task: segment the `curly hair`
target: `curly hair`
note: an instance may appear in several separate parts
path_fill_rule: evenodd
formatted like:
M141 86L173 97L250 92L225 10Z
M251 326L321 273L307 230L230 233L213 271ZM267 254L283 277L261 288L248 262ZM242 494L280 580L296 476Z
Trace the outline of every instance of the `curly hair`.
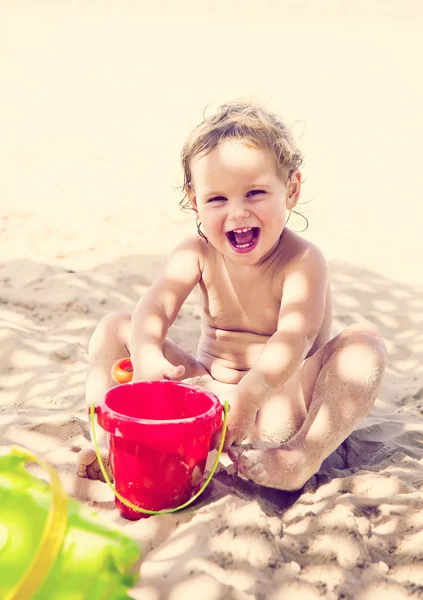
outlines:
M303 162L303 158L296 146L291 133L289 129L277 115L259 106L247 103L232 102L220 106L215 114L210 117L206 117L203 112L203 120L191 133L184 145L181 154L181 160L184 177L184 181L182 187L183 197L179 204L182 209L191 209L188 192L192 186L191 162L194 157L200 154L206 154L212 151L225 139L234 139L243 140L248 145L258 148L266 148L274 155L278 168L289 177L294 171L299 169ZM204 236L199 230L200 235Z

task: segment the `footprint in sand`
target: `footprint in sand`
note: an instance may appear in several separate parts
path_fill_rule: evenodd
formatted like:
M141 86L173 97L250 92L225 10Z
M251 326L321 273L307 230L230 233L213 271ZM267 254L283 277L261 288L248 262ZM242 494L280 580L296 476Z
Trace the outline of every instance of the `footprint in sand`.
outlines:
M50 354L50 358L58 362L75 362L77 359L79 354L81 354L84 348L78 343L69 343L55 350Z

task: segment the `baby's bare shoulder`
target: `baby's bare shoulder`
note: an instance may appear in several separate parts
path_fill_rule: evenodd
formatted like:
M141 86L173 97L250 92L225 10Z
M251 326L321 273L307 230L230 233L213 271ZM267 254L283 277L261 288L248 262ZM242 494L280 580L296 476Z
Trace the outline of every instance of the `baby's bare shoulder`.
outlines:
M174 281L184 282L190 285L199 281L203 270L204 262L204 257L201 245L195 237L186 237L178 243L169 256L166 261L163 274L159 279L165 286L172 286Z
M198 236L191 235L193 236L188 236L181 240L178 244L175 249L176 251L181 250L191 250L195 252L202 253L204 252L204 246L206 246L206 242Z
M326 263L323 253L315 244L292 231L290 230L285 231L282 239L284 260L281 264L287 269L299 267L310 262L315 263Z
M290 230L285 230L281 240L280 259L274 273L272 285L274 291L278 298L282 296L286 281L294 276L309 273L313 273L318 277L327 278L327 266L325 258L321 250L313 243L307 240Z
M179 242L173 251L171 256L181 257L185 257L185 259L189 257L190 261L199 261L200 264L203 264L205 259L206 253L206 247L207 243L202 239L198 236L188 236Z

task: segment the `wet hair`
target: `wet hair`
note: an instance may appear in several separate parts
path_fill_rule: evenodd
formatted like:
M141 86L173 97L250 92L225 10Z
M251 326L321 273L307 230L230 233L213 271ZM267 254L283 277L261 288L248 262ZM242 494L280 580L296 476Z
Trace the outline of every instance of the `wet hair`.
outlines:
M191 165L193 158L201 154L206 154L214 150L223 140L230 139L243 140L247 145L257 148L264 148L270 151L273 155L280 173L288 180L291 174L300 168L303 162L303 157L297 148L289 129L278 116L270 111L259 106L247 103L231 102L220 106L214 115L207 118L203 112L203 120L192 132L184 144L181 154L184 181L182 187L183 197L179 204L182 209L192 209L188 194L192 186L192 180ZM197 218L197 226L199 234L204 237L199 227L199 223Z

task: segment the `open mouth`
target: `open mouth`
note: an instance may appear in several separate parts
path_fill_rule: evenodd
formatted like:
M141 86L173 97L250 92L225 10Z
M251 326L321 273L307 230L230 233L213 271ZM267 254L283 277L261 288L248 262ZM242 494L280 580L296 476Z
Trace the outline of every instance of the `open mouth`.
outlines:
M241 253L249 252L255 248L258 242L259 237L260 233L260 228L256 227L249 227L247 228L241 228L230 231L226 233L226 235L230 244L235 251Z

